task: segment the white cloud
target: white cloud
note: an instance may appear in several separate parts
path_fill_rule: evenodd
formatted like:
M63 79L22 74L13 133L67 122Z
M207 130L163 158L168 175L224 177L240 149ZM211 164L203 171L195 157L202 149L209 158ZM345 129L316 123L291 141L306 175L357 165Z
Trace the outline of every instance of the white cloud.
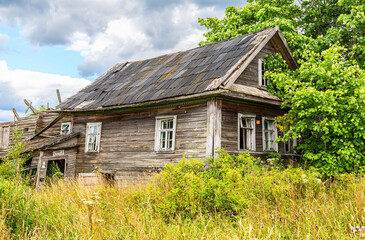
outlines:
M0 109L0 122L8 121L12 121L14 116L12 110L4 110Z
M10 37L8 35L4 34L1 34L0 32L0 51L3 50L5 45L10 41Z
M124 17L109 22L106 29L92 37L79 32L74 34L72 42L67 49L79 51L85 59L79 66L79 70L86 76L102 72L117 63L139 60L154 57L168 53L185 50L196 47L203 38L204 30L198 26L197 20L199 16L214 15L215 7L210 7L200 8L195 4L186 4L184 5L177 5L169 9L162 9L157 12L150 13L146 16Z
M211 17L223 17L225 6L234 5L242 1L234 0L223 1L219 0L138 0L134 1L124 0L41 0L34 1L14 0L6 4L0 4L0 24L11 25L19 27L27 38L36 45L61 45L80 52L85 59L78 67L82 76L90 76L104 72L116 63L153 57L171 52L185 50L189 48L197 47L198 42L203 39L203 34L206 30L199 25L198 18Z
M66 76L21 70L9 70L5 61L0 61L0 109L1 111L0 120L4 120L5 117L13 116L9 112L12 107L15 107L18 112L24 112L26 107L23 101L25 99L31 101L34 106L38 107L41 105L47 105L48 102L53 107L58 104L56 89L60 89L62 98L64 99L76 93L76 92L90 83L88 80ZM7 120L13 120L11 118Z

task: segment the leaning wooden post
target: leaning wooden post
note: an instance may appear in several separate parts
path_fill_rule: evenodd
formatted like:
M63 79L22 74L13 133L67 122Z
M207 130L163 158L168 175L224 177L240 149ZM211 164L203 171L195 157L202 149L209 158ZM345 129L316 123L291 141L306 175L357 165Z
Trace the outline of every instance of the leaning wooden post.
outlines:
M18 121L20 120L20 118L16 110L15 109L14 107L12 110L14 114L15 119Z
M40 174L42 166L43 157L44 153L45 152L41 151L40 152L39 158L37 166L36 182L36 188L40 187L39 186L40 178Z
M56 89L58 99L59 103L60 105L62 101L61 100L60 90L58 89Z
M25 99L24 98L24 103L29 107L34 114L37 114L37 110Z

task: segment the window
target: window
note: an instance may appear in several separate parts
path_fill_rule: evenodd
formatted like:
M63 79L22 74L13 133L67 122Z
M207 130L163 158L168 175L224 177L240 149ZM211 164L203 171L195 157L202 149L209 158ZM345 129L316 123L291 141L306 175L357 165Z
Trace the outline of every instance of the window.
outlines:
M9 141L9 135L10 127L8 126L3 126L1 127L0 125L0 149L6 149L8 147Z
M86 139L85 152L99 152L100 146L101 127L101 123L87 123L86 130Z
M176 121L176 116L166 116L162 117L156 117L156 123L155 144L155 151L173 151L175 147L175 143Z
M278 150L278 146L276 142L275 141L277 134L277 130L275 124L275 122L273 118L266 118L264 116L262 121L263 123L263 147L264 151L276 151Z
M61 129L60 134L63 135L67 135L71 133L71 122L66 122L61 124Z
M238 114L239 126L239 150L243 150L242 149L255 151L256 150L255 143L255 117L257 116L252 115L248 115Z
M287 153L295 153L295 148L297 145L297 139L291 138L289 138L288 141L284 141L284 152Z
M262 86L267 86L269 81L265 76L265 71L266 71L264 62L266 61L263 59L258 59L258 77L259 85Z

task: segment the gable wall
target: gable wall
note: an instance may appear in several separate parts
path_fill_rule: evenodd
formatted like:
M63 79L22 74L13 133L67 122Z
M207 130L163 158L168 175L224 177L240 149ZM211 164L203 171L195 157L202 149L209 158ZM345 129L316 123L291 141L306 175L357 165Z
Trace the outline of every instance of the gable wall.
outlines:
M269 41L266 45L257 55L242 73L235 82L235 84L247 85L248 86L259 87L258 74L258 59L265 59L266 54L272 54L276 53Z
M239 103L224 101L222 107L222 148L224 148L231 154L237 154L243 150L238 150L238 113L256 115L256 120L260 120L260 124L256 124L256 152L263 152L263 147L262 124L262 117L274 117L282 115L286 112L280 109L275 109L267 107L261 106L257 106ZM279 143L279 152L283 152L283 143Z
M74 115L73 120L73 131L81 133L78 144L80 145L77 156L76 173L89 173L98 168L108 171L113 170L117 171L117 179L130 182L137 181L145 174L151 172L161 169L165 164L181 160L184 155L188 158L205 158L206 147L207 103L203 102L188 105L184 105L143 111L142 112L111 114L107 115ZM156 153L154 150L155 138L155 116L177 115L175 150L174 153ZM89 122L102 122L100 152L96 153L85 153L85 142L86 124Z

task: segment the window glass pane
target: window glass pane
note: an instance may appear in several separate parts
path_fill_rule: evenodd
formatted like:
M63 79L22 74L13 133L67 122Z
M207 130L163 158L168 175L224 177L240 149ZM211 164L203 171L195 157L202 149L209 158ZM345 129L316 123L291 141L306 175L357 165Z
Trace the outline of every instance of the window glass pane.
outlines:
M242 118L241 122L242 120L242 128L246 128L247 126L247 119L246 118Z
M171 129L173 129L173 120L169 120L168 124L168 128Z
M274 130L274 121L269 121L268 124L269 130Z
M172 140L169 140L168 143L168 149L172 149Z
M246 130L247 134L246 149L252 149L252 139L251 134L252 130Z
M242 134L242 142L243 140L242 145L243 149L247 149L247 130L245 129L243 129Z
M163 130L160 134L160 140L163 140L163 142L166 138L166 132L164 131Z
M167 128L167 124L166 121L161 121L161 129L166 129Z
M98 126L95 125L91 126L90 131L90 133L95 134L97 133L97 127Z
M253 126L254 122L254 119L250 118L248 121L248 126L250 129L254 129L253 128L254 124Z

